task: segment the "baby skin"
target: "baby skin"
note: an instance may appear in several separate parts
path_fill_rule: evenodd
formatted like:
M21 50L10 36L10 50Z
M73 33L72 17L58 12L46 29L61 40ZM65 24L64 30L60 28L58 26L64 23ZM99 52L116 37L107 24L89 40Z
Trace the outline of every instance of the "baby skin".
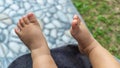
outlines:
M57 68L57 67L52 57L51 56L48 46L48 45L44 36L41 30L41 28L34 14L32 13L29 14L25 16L20 19L17 25L18 28L15 28L15 31L16 33L19 37L29 49L30 49L33 62L33 68ZM75 15L73 19L70 31L72 35L77 41L79 45L78 46L80 50L80 52L81 52L87 55L89 58L93 66L93 68L119 68L119 64L110 53L99 44L93 37L89 32L85 25L82 23L77 15ZM100 62L103 62L103 60L107 61L103 63ZM97 58L97 59L95 58L96 56ZM111 67L108 66L111 65Z
M77 41L79 45L78 45L80 52L81 52L87 55L88 56L93 67L94 68L120 68L120 65L108 51L99 44L89 32L87 28L84 23L82 23L80 19L76 14L73 19L72 24L70 31L72 35Z
M80 53L86 53L87 55L87 52L91 50L91 49L95 47L96 46L91 46L93 47L89 46L94 40L93 36L90 34L84 23L83 24L77 15L75 15L73 19L72 24L70 31L72 36L76 39L79 45L80 46L78 46L80 51L82 52Z
M15 30L16 33L26 46L30 49L33 62L33 68L57 68L57 67L51 56L48 46L48 45L44 36L43 35L42 30L41 32L41 28L34 14L32 13L29 14L25 16L20 19L17 25L17 29L16 27Z

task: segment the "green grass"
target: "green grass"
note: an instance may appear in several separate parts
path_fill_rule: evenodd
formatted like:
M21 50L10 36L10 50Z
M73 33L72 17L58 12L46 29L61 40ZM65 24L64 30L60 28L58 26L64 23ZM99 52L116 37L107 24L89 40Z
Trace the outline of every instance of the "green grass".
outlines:
M119 20L120 16L120 4L119 6L120 1L118 0L72 0L75 6L79 12L82 16L86 23L89 29L93 35L101 44L103 46L108 50L114 55L119 58L120 58L120 18Z

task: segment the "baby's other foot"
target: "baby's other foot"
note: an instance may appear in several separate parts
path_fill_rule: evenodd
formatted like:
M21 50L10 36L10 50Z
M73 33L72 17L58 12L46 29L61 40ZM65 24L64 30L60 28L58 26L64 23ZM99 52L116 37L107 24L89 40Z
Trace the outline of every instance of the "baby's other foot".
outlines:
M79 45L80 52L81 51L82 51L90 45L94 39L93 37L88 30L84 23L82 23L80 19L76 14L73 19L70 31L72 36L76 39Z
M34 14L32 13L29 14L23 17L19 20L18 25L17 23L18 28L15 29L16 34L18 35L20 39L24 42L24 45L25 43L27 47L31 50L37 49L42 47L47 48L48 48L46 40L43 35L42 30L41 32L41 28Z

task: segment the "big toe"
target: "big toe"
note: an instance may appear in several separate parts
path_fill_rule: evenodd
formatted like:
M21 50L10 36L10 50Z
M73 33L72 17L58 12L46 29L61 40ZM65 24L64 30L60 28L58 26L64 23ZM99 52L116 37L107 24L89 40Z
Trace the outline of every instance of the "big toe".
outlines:
M38 23L36 16L32 13L28 14L28 19L29 19L31 23Z
M15 28L15 33L20 37L21 36L21 32L19 28L17 28L19 27Z
M75 29L76 27L76 29L80 27L79 25L81 24L80 18L76 15L74 15L72 23L72 28Z
M73 36L77 34L78 32L79 27L76 25L78 25L77 20L73 20L72 24L71 27L72 25L71 29L71 33Z
M81 21L78 15L74 15L73 20L77 20L79 25L81 23Z
M71 29L71 33L74 37L75 36L80 32L80 21L78 16L77 18L76 14L73 19L72 23L71 27L72 25Z
M78 22L77 20L73 20L72 23L72 29L75 30L73 29L77 28Z
M81 25L79 20L77 19L73 19L72 23L71 27L72 25L72 30L76 32L77 31L80 29L80 25Z

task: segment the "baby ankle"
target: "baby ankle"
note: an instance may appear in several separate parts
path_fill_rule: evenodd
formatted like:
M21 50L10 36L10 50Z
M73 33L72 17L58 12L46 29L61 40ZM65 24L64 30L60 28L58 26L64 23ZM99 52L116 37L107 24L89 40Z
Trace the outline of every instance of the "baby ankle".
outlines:
M84 49L83 50L86 55L89 56L90 53L97 47L99 46L95 44L98 42L96 40L92 42L89 46Z

